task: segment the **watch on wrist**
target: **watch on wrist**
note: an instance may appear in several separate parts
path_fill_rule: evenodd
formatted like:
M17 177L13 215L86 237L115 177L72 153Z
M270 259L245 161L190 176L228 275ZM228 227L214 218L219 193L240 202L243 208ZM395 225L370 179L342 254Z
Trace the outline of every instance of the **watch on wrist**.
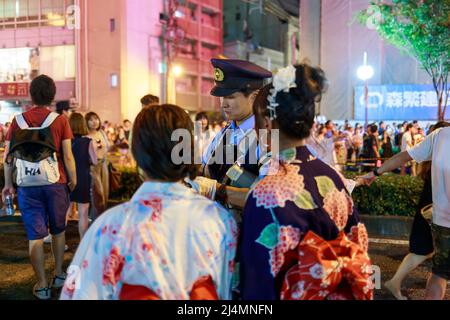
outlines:
M221 203L223 204L227 203L228 200L227 189L226 190L227 185L225 184L221 184L219 188L217 189L216 194L216 200Z

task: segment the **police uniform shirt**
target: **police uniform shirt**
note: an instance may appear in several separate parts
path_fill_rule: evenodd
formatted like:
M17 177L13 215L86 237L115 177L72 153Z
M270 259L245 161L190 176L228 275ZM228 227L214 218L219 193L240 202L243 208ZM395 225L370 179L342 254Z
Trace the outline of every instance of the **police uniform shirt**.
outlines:
M207 149L203 156L202 161L203 166L208 166L217 162L222 163L229 168L237 161L241 164L249 164L248 161L254 159L259 160L259 156L258 147L254 147L254 143L256 143L256 133L254 129L255 125L255 118L253 115L237 126L234 120L226 127L219 132ZM216 158L216 152L226 144L234 146L233 150L224 150L223 154L218 153ZM226 152L234 152L233 163L226 163L227 157ZM249 152L253 154L253 158L249 156ZM222 177L212 177L215 178L224 178ZM244 141L245 138L249 141Z

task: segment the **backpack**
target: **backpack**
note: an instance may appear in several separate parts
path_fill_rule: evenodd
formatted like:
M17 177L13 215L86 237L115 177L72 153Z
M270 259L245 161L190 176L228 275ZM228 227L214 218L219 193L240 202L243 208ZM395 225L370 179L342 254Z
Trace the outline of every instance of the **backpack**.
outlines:
M16 182L19 187L29 187L44 186L54 184L58 182L60 178L55 142L50 129L51 124L59 117L59 114L51 112L44 121L40 127L30 127L26 121L22 114L14 117L20 129L16 131L11 140L9 155L16 159L15 165L17 173Z

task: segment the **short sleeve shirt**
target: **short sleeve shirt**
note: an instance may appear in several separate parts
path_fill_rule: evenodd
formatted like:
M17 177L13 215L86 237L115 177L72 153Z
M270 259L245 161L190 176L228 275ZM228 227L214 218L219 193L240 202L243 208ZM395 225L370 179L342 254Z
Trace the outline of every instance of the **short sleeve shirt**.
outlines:
M67 181L62 154L62 141L67 140L73 139L73 134L68 121L64 116L59 116L52 124L50 128L56 147L57 156L60 175L60 180L57 182L61 184L66 184ZM40 127L50 113L49 109L42 107L36 107L24 113L23 114L24 118L31 127ZM20 128L14 118L6 136L6 141L10 141L15 132Z
M372 135L369 135L365 140L364 142L365 156L370 159L376 158L377 156L374 150L374 146L377 150L378 149L378 145L376 137Z
M448 159L450 147L450 127L448 128L443 128L435 131L430 135L421 143L410 149L406 152L417 162L420 163L426 161L432 161L432 179L433 201L433 223L450 229L450 162Z
M406 151L410 149L410 147L409 145L413 143L413 140L411 134L409 132L405 132L402 137L401 148L402 151Z

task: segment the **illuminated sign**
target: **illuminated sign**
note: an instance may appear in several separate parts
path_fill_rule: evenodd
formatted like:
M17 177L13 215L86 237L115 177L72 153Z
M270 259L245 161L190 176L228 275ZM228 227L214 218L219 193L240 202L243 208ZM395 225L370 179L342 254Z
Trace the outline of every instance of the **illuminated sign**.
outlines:
M432 85L377 85L369 86L368 103L368 119L373 120L432 120L436 119L438 111L438 103L436 93ZM365 117L365 111L364 86L359 86L355 88L355 120L363 120Z
M28 83L0 83L0 99L10 98L15 97L28 97L29 95L29 87Z

